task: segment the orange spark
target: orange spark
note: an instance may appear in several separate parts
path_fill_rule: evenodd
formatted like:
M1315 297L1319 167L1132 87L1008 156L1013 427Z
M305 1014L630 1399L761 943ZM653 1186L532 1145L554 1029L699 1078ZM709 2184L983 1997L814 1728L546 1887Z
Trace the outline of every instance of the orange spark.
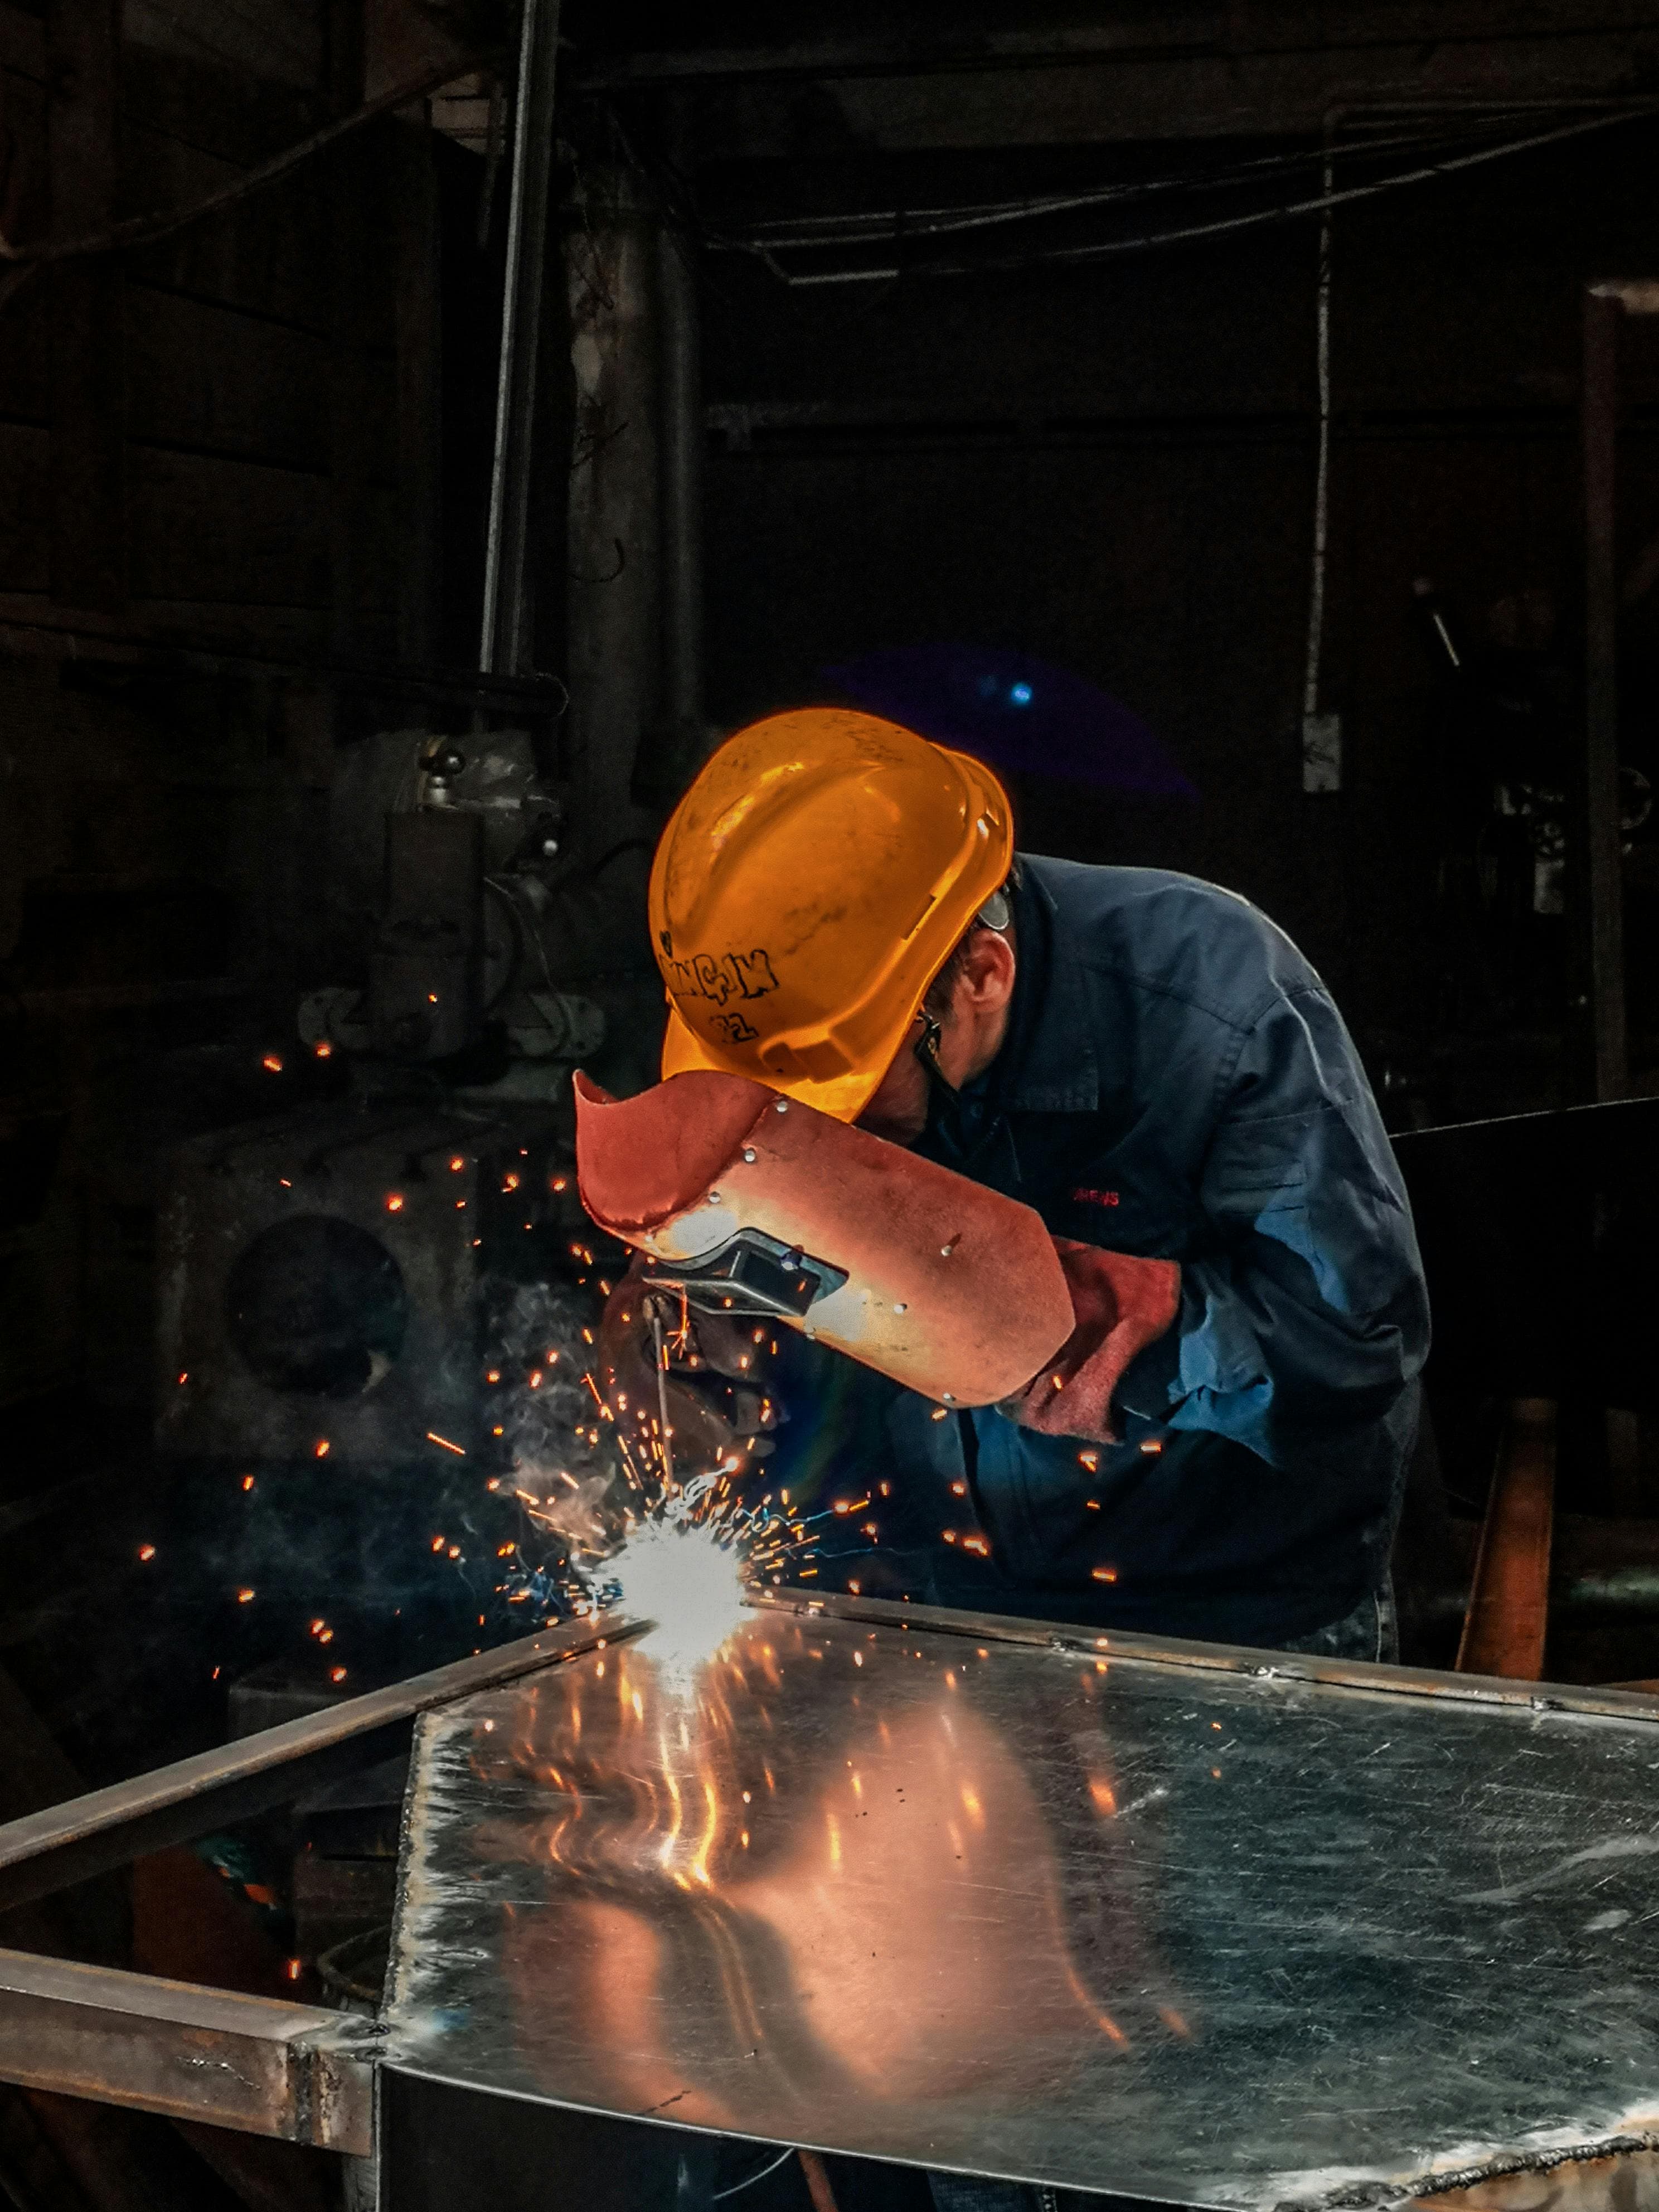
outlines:
M330 1443L328 1439L319 1439L315 1444L313 1449L313 1455L319 1460L327 1456L330 1450Z
M156 1548L154 1544L146 1543L139 1547L137 1556L140 1561L147 1562L155 1557Z
M386 1199L385 1202L387 1212L396 1212L404 1209L404 1199L401 1194L389 1193Z
M459 1456L468 1455L464 1448L445 1438L434 1432L428 1431L426 1435L428 1440L432 1442L454 1455Z
M236 1592L238 1603L246 1604L253 1601L257 1593L251 1588L242 1588Z

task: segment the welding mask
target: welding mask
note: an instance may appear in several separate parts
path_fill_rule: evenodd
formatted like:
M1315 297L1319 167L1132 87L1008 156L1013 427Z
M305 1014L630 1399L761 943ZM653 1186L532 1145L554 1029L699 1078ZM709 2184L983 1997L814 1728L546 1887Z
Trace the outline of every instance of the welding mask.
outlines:
M1029 1207L808 1105L726 1072L690 1071L623 1102L579 1073L574 1079L580 1194L596 1224L646 1255L647 1273L706 1312L755 1316L793 1327L944 1405L988 1406L1022 1390L1073 1334L1074 1313L1066 1272L1042 1219Z

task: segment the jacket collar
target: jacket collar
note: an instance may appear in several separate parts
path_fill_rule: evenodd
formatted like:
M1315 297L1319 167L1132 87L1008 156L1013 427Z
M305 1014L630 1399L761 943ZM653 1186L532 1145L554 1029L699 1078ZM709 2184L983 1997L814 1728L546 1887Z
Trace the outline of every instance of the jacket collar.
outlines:
M1045 863L1022 855L1013 896L1017 973L1009 1030L991 1075L993 1097L1000 1111L1092 1113L1099 1109L1099 1084L1091 1000L1075 937L1046 879Z

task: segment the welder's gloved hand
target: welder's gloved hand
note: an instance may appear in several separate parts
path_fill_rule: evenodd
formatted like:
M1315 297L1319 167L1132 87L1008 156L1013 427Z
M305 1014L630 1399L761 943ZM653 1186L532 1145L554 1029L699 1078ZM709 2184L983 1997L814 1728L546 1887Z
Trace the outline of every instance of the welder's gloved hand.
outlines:
M1112 1395L1132 1359L1172 1327L1179 1307L1180 1269L1175 1261L1124 1255L1057 1237L1054 1241L1071 1292L1076 1323L1073 1334L1031 1383L999 1408L1022 1425L1046 1433L1110 1443L1119 1441L1111 1419Z
M653 1314L659 1318L669 1364L666 1388L671 1440L678 1476L713 1469L734 1459L765 1456L773 1448L769 1432L782 1419L781 1409L762 1378L769 1334L746 1317L713 1316L684 1309L676 1292L654 1286L637 1259L609 1297L601 1322L598 1349L600 1387L624 1437L648 1435L659 1411L659 1374Z

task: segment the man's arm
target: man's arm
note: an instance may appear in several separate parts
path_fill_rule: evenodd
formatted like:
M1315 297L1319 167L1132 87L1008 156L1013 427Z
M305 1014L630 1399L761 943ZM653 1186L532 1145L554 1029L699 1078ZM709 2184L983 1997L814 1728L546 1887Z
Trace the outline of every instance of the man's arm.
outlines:
M1277 996L1245 1038L1203 1169L1199 1198L1213 1237L1212 1247L1182 1262L1180 1309L1174 1329L1133 1361L1117 1390L1120 1405L1162 1425L1210 1431L1237 1439L1271 1463L1282 1465L1301 1435L1349 1426L1381 1414L1423 1364L1430 1341L1427 1295L1404 1188L1352 1043L1328 997L1313 988Z

